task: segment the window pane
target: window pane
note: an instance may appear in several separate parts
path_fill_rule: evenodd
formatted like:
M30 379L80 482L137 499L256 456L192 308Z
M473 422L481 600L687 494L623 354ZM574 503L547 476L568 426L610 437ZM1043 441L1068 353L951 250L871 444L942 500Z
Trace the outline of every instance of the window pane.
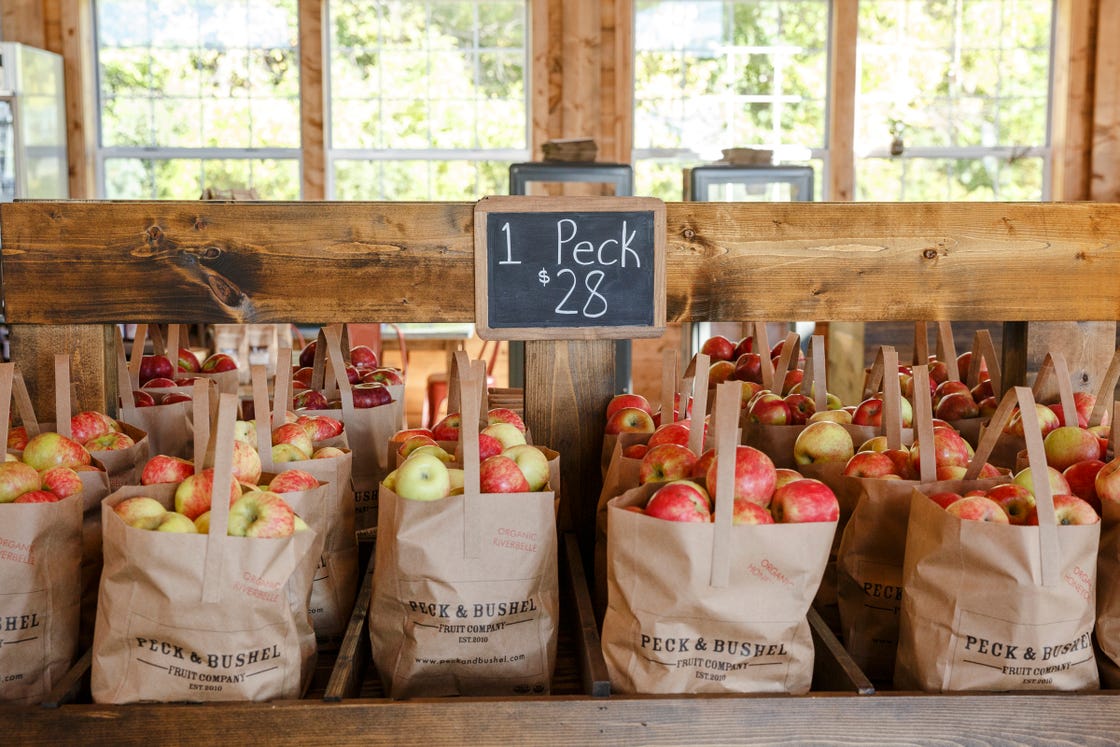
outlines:
M822 0L661 0L636 4L635 113L635 146L637 150L687 149L704 158L717 157L722 148L786 144L816 149L825 146L825 105L827 85L828 4Z
M508 152L527 149L528 125L526 33L527 3L523 0L445 0L360 2L356 0L329 0L330 148L376 151L374 159L333 159L333 197L348 199L384 199L474 199L481 194L508 191L505 168L498 168L500 184L494 181L492 163L508 163ZM503 151L503 159L486 158L486 151ZM434 151L428 161L421 152ZM402 161L394 165L398 150Z
M185 132L193 133L196 146L206 109L213 110L215 100L254 99L289 102L287 107L241 107L242 115L227 121L206 121L206 130L216 133L212 139L226 147L299 147L298 117L286 129L269 120L254 128L253 112L269 117L278 110L298 111L298 38L296 0L97 0L96 11L99 74L102 116L109 120L102 125L102 147L135 145L135 127L110 120L122 114L114 102L122 97L148 97L161 102L152 111L180 119L174 125L154 120L144 129L151 136L142 144L154 147L181 147ZM253 138L253 132L268 133L266 142Z
M870 158L857 160L856 199L875 201L970 201L990 200L1011 201L1036 201L1042 199L1045 164L1043 158L1031 157L1004 159L991 156L977 159L900 159Z
M110 158L105 161L105 198L110 199L163 199L196 200L207 187L218 189L255 189L262 200L298 200L300 195L299 162L295 159L156 159Z

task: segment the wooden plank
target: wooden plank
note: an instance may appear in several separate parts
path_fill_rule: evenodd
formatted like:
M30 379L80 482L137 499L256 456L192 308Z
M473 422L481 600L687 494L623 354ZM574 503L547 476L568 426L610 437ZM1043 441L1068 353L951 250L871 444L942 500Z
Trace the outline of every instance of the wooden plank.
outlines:
M3 31L3 40L22 43L42 49L46 47L46 32L43 6L41 0L3 0L0 4L0 27Z
M326 127L324 85L324 69L328 63L324 58L325 45L323 23L326 13L325 3L321 0L299 0L300 107L302 198L306 200L326 200L326 137L324 131Z
M358 696L361 684L367 668L372 662L371 647L368 624L368 613L372 595L373 563L371 555L356 599L344 638L329 679L323 699L328 702L336 702Z
M584 693L596 697L610 696L610 681L602 651L596 615L593 606L578 539L574 533L564 532L562 536L562 553L577 625L576 642Z
M9 322L30 324L139 322L250 323L404 322L473 321L473 203L226 203L162 202L31 202L0 205L6 311ZM694 203L667 203L667 321L731 321L755 319L1040 321L1113 320L1120 316L1120 286L1099 279L1120 276L1120 205L1088 203L1035 204L973 203Z
M1065 357L1074 390L1096 394L1116 349L1117 326L1115 322L1071 322L1031 324L1028 331L1029 344L1028 351L1028 361L1039 361L1049 352L1060 352Z
M62 677L41 704L45 708L56 708L62 705L76 702L83 692L88 693L90 685L89 677L92 660L92 648L88 648L74 665Z
M1003 324L1002 337L1002 353L1001 368L1002 386L1005 392L1009 387L1027 385L1028 326L1027 322L1008 321Z
M837 202L852 201L855 189L854 156L855 105L857 90L857 62L858 0L839 0L832 5L832 41L830 45L830 100L828 110L827 162L824 199Z
M1051 101L1051 138L1052 160L1051 199L1061 201L1090 200L1090 184L1094 98L1093 73L1096 52L1098 0L1060 0L1056 5L1056 22L1053 27L1053 60L1054 80Z
M938 698L909 694L881 694L874 697L847 696L769 697L656 697L481 699L462 698L397 702L362 700L332 704L310 701L265 703L159 704L117 708L93 705L64 706L58 709L0 709L0 725L8 742L20 745L74 743L78 734L83 744L181 744L185 734L221 735L221 741L257 743L267 734L269 744L306 744L317 737L334 745L406 744L445 745L484 744L613 745L656 744L827 744L876 742L895 745L967 744L1036 745L1044 744L1113 745L1120 726L1120 700L1115 693L1052 695L960 695Z
M66 100L67 137L69 163L69 188L71 197L77 199L94 198L97 194L95 160L97 145L97 116L94 48L90 42L93 37L93 18L92 5L84 0L59 0L61 7L61 47L57 51L64 57L64 75L67 93Z
M1120 88L1115 84L1120 75L1120 45L1116 44L1116 31L1120 26L1120 3L1106 1L1099 3L1097 30L1094 101L1093 110L1092 168L1089 199L1103 201L1120 199L1120 171L1117 167L1120 162Z
M861 695L871 695L877 691L869 679L860 669L815 608L810 607L807 617L814 644L814 662L812 690L820 692L855 692Z
M527 341L526 346L525 381L525 420L536 441L559 452L561 456L561 499L559 525L562 530L579 532L581 542L590 542L594 526L595 509L601 487L600 465L603 413L613 393L614 371L614 342L609 340L575 341Z

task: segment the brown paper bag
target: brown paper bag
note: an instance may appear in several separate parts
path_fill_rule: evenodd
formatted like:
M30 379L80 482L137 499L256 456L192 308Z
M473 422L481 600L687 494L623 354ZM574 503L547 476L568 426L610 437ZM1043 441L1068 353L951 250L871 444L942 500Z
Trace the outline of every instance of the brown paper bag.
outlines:
M1096 566L1101 525L1057 526L1052 493L1045 472L1045 456L1034 413L1034 399L1028 387L1016 387L1005 394L991 422L997 423L1008 417L1016 398L1023 409L1039 519L1039 526L1006 525L960 519L942 509L917 489L912 494L903 572L903 598L895 676L896 687L937 692L973 690L1077 690L1098 688L1098 672L1091 644L1095 615Z
M193 444L192 407L189 401L161 404L145 407L136 407L133 392L139 389L139 375L145 342L148 334L149 325L137 324L130 358L126 360L124 344L119 332L116 337L119 420L147 433L149 453L153 455L160 454L191 459ZM155 390L162 395L173 392L192 396L192 386Z
M110 480L104 465L94 459L87 469L78 470L78 474L82 482L81 504L82 508L81 599L79 647L86 648L92 640L94 619L96 613L98 580L101 572L101 502L110 492ZM0 388L0 402L14 398L21 422L30 438L41 432L54 429L54 424L37 422L25 381L19 371L15 371L8 394ZM61 424L69 432L70 419L68 415ZM2 427L7 431L6 420Z
M1108 499L1101 501L1102 522L1098 564L1096 639L1099 653L1098 661L1102 683L1106 688L1113 689L1120 687L1120 504ZM1117 451L1115 446L1120 439L1120 429L1115 425L1120 417L1120 402L1114 402L1111 421L1110 440L1113 452ZM1094 408L1094 416L1097 423L1102 419ZM1113 360L1114 365L1120 358L1120 352Z
M79 608L81 592L82 524L82 497L78 494L54 503L0 504L0 609L0 689L0 703L37 704L48 694L73 663L79 645ZM15 365L0 362L0 427L6 442Z
M167 485L122 488L103 502L104 564L93 650L91 685L94 702L108 703L293 699L300 697L308 685L316 659L314 634L307 611L314 571L323 540L310 528L286 538L267 539L226 536L228 506L224 500L213 500L210 534L174 534L127 527L113 508L128 496L147 495L171 506L175 485ZM232 478L232 443L237 404L235 395L221 395L214 455L215 481L212 494L227 496Z
M623 693L806 692L810 687L813 665L813 646L806 615L822 576L836 522L732 526L732 502L717 501L713 524L675 523L626 510L630 506L642 506L659 486L651 483L625 493L609 502L608 539L609 604L603 626L602 645L613 689ZM715 428L718 454L734 454L741 384L727 381L717 387ZM717 494L730 495L734 460L722 459Z
M937 481L933 443L933 432L927 369L915 368L915 416L919 433L921 475L915 480L843 477L857 497L851 517L842 533L837 555L837 589L841 639L854 660L873 682L887 684L893 677L898 638L899 612L903 596L902 575L912 491L916 488L927 494L950 490L961 493L974 489L986 489L1008 478L975 478L986 460L992 444L990 439L974 454L970 468L972 479ZM889 448L898 448L901 443L901 425L895 419L893 428L885 429ZM885 409L891 409L890 401L899 396L896 383L893 391L888 391ZM896 363L897 355L892 351L886 351L887 369ZM884 416L884 426L891 418Z
M342 421L346 430L349 448L353 454L351 470L355 508L355 525L358 530L376 527L378 484L393 468L387 446L390 438L399 429L403 416L403 387L397 386L388 387L393 397L391 403L371 408L355 408L342 353L342 329L340 325L331 325L321 329L317 345L312 388L322 388L329 398L338 402L337 409L319 411Z
M462 432L465 479L463 494L429 502L404 499L385 486L381 487L370 621L373 657L387 693L395 698L459 695L517 695L548 694L555 664L559 602L554 492L480 494L477 431L480 411L474 375L467 378L462 399Z
M352 455L348 450L335 457L276 463L272 459L269 423L283 420L284 408L273 409L268 398L267 366L256 364L251 367L255 419L257 423L258 450L262 464L262 484L266 484L275 474L298 469L313 475L321 484L316 489L284 494L284 498L322 539L322 548L311 591L309 612L320 650L338 648L344 635L357 591L358 553L354 522L354 503L350 472ZM290 350L280 350L277 370L290 367ZM277 375L277 384L282 386L281 375Z

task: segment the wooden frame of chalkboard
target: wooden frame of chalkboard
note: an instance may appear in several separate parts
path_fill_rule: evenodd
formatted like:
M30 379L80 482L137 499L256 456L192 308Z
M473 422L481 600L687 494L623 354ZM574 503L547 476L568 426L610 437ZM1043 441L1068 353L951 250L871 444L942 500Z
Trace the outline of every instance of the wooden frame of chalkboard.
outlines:
M666 218L664 201L647 197L563 197L493 196L477 202L474 211L475 269L475 313L478 335L485 339L522 340L549 339L623 339L661 336L666 326L665 272Z

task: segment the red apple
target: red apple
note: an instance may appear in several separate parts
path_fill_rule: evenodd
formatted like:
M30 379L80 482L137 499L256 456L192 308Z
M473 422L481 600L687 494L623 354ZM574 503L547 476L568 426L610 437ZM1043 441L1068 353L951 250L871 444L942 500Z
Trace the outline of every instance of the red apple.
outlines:
M90 464L91 456L88 450L80 443L53 432L43 432L29 440L23 451L22 460L37 470L41 471L56 466L76 467Z
M694 479L706 478L707 472L715 458L716 453L714 448L709 448L698 457L693 467L692 474L689 476Z
M1101 510L1101 500L1097 493L1095 486L1096 477L1105 465L1101 459L1090 459L1072 464L1063 471L1063 475L1070 487L1071 493L1088 502L1099 514Z
M789 482L804 479L806 477L796 470L788 468L777 468L775 472L776 473L775 490Z
M203 361L200 367L201 372L206 373L216 373L237 370L238 366L237 362L231 355L219 352L210 355Z
M232 503L229 509L228 535L256 538L281 538L290 536L295 532L296 516L290 505L274 492L268 491L249 491Z
M753 344L753 337L748 335L741 338L737 341L731 360L737 360L742 354L752 352Z
M961 392L957 391L945 395L937 403L934 410L935 417L949 421L960 420L979 417L979 406L968 391ZM949 381L944 384L954 383Z
M1055 515L1059 525L1084 525L1098 523L1101 519L1089 503L1078 497L1066 494L1053 495Z
M18 496L31 491L40 489L42 485L39 472L32 466L19 461L5 461L0 463L0 504L13 502Z
M953 429L948 427L934 428L934 453L936 466L967 466L970 460L970 449L963 437ZM910 463L915 474L921 474L920 442L916 439L910 448Z
M330 409L330 404L324 394L317 390L307 389L303 389L296 392L293 397L292 404L293 409L298 410L323 410Z
M153 397L150 393L140 390L134 390L133 393L134 406L139 407L148 407L157 405Z
M141 385L150 380L156 378L174 379L175 371L170 361L165 355L142 355L139 371L139 382Z
M787 370L781 382L781 391L783 395L787 395L793 391L795 387L799 387L804 375L804 370L799 368Z
M412 435L400 442L397 448L397 453L400 457L405 458L415 450L421 446L428 445L438 446L437 441L430 435L420 433Z
M771 508L775 521L779 523L829 522L839 520L839 503L833 491L820 480L806 478L785 484L774 492Z
M189 373L199 373L201 370L201 364L198 358L193 351L188 348L183 347L179 347L177 353L177 371Z
M527 429L523 420L519 414L513 409L504 407L498 407L496 408L490 408L487 413L487 424L492 425L498 423L507 423L515 426L524 434Z
M359 382L352 387L353 403L355 408L364 409L389 404L392 400L392 396L388 388L379 382Z
M286 443L293 446L308 459L314 450L312 441L306 430L297 423L284 423L271 432L271 442L273 446Z
M342 421L332 417L323 415L314 415L298 414L295 422L304 427L313 442L320 442L341 435L344 429Z
M687 446L689 442L690 432L690 426L688 421L675 421L677 422L663 424L656 429L650 437L647 443L651 449L659 444L666 443L674 443Z
M17 426L9 430L7 440L7 448L10 450L22 451L25 447L29 439L27 431L24 426Z
M622 449L621 453L623 457L640 460L649 450L648 444L642 443L634 443L636 444L631 444Z
M446 415L440 420L432 426L432 435L438 441L458 441L461 424L461 414L457 412L453 412Z
M12 502L17 504L32 503L50 503L59 501L60 497L54 493L48 490L41 489L27 492L20 495Z
M952 491L940 491L927 495L931 500L943 508L947 508L951 504L959 500L963 497L960 493Z
M765 507L769 507L774 491L777 477L775 467L769 456L754 447L743 445L737 445L735 453L735 462L732 487L733 491L732 498L749 500ZM717 493L718 455L710 463L705 477L708 489L714 499L721 498Z
M702 344L699 351L702 354L708 355L712 361L732 361L736 348L736 343L722 335L715 335L705 340Z
M894 461L884 452L872 451L858 451L848 460L842 472L843 475L864 478L899 478L900 476L896 473Z
M259 480L262 470L262 462L255 445L251 445L236 438L233 443L232 468L233 476L236 481L254 484Z
M405 382L401 372L394 368L388 367L378 367L369 370L365 370L361 377L361 381L366 382L374 382L381 383L387 386L403 386Z
M718 384L732 379L735 372L735 366L731 361L723 360L718 360L711 363L709 367L708 378L708 387L713 388Z
M790 425L804 425L815 411L815 403L811 398L798 392L794 392L789 394L785 395L784 399L790 410Z
M479 449L479 456L480 460L484 460L492 456L502 454L504 447L501 441L493 435L485 432L478 433Z
M702 523L712 521L710 501L707 492L697 483L690 480L675 480L665 484L652 495L645 506L646 515L665 520Z
M994 390L993 385L990 379L984 379L970 389L970 394L976 403L980 403L990 397L994 397Z
M986 497L998 504L1007 515L1010 524L1023 525L1028 523L1035 509L1035 499L1031 491L1019 485L1012 483L1005 483L991 488L985 493Z
M649 448L643 457L639 466L639 484L644 484L648 482L667 482L673 480L691 477L697 461L697 456L686 446L674 443L662 443Z
M192 397L184 393L172 392L161 396L159 399L159 405L166 405L192 401Z
M1045 405L1037 403L1035 406L1041 434L1044 436L1052 430L1061 424L1057 415L1052 409ZM1017 407L1014 413L1003 432L1022 437L1023 435L1023 424L1021 414Z
M173 379L165 377L155 377L144 382L141 386L144 389L150 390L154 389L173 388L179 386Z
M753 382L763 384L761 369L763 359L759 353L746 353L739 356L735 363L735 368L732 378L736 380Z
M1098 472L1094 482L1094 487L1099 498L1102 502L1109 501L1120 504L1120 458L1114 458L1106 463Z
M293 385L300 383L304 384L306 387L310 387L314 373L314 369L310 367L301 367L294 371L292 375L292 379Z
M320 484L317 478L304 470L294 469L282 472L274 476L268 484L268 490L275 493L284 493L299 492L317 488Z
M214 487L214 468L208 468L187 477L177 486L174 495L175 510L193 520L211 508L211 498ZM229 499L231 506L241 495L240 487L236 480L231 480Z
M1078 462L1098 459L1102 456L1099 441L1096 435L1081 427L1071 425L1060 426L1047 433L1044 439L1044 447L1047 463L1052 467L1061 471Z
M875 395L865 399L857 405L851 420L852 424L866 426L880 427L881 423L883 403L882 397Z
M317 340L311 340L300 352L298 358L299 367L305 367L310 369L313 365L316 351Z
M735 499L733 506L732 525L774 524L774 520L772 515L766 508L746 499Z
M940 400L952 393L962 393L971 395L971 391L967 384L961 381L949 379L938 384L933 393L932 402L935 408Z
M114 451L127 449L135 446L135 442L130 436L125 433L117 431L111 431L98 436L87 441L83 445L90 451Z
M480 489L484 493L515 493L530 492L528 482L524 474L512 458L500 454L488 458L482 461L479 468Z
M96 411L83 411L71 416L71 437L80 443L84 443L89 440L110 432L119 430L117 423L107 415Z
M981 496L969 496L954 502L945 508L946 512L963 520L969 520L1005 524L1010 524L1008 516L998 503L988 498Z
M357 368L374 369L379 367L378 357L375 351L370 347L366 345L355 345L350 348L349 355L350 363Z
M146 462L143 468L140 481L142 485L148 485L164 483L179 483L194 472L194 466L192 462L180 457L160 454L152 457Z
M77 471L68 467L59 466L43 471L40 476L42 488L51 492L60 498L65 498L80 493L83 489L83 484Z
M748 419L752 422L767 425L790 425L793 417L790 405L782 398L775 393L770 397L756 398L754 403L748 411Z
M605 414L605 419L609 420L615 413L624 408L636 408L644 411L652 416L653 412L652 407L647 398L642 395L635 393L622 393L614 395L608 403Z
M1052 467L1046 466L1046 472L1051 490L1053 495L1064 494L1071 494L1071 490L1062 473ZM1032 468L1028 466L1017 473L1013 476L1012 482L1016 484L1020 485L1033 493L1034 491Z

